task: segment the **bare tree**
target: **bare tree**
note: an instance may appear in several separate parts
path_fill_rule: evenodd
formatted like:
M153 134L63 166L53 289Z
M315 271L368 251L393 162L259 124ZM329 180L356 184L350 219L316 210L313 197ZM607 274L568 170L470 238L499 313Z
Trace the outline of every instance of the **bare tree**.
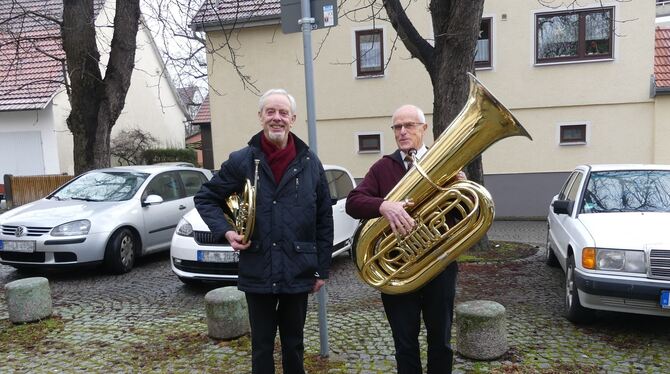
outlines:
M144 154L145 150L153 148L157 145L157 139L149 133L141 130L142 129L134 129L130 130L122 130L111 142L111 154L119 159L121 164L125 163L127 165L136 165L145 163Z
M61 67L59 72L43 77L35 77L18 86L12 86L12 92L34 88L42 84L48 84L65 87L72 108L67 120L67 125L73 136L74 148L74 167L76 175L91 169L110 166L110 138L111 130L122 111L133 71L136 47L136 38L140 16L139 0L76 0L55 1L51 0L10 0L9 4L3 4L0 16L1 47L4 54L12 53L3 69L0 83L11 83L27 62L23 53L30 50L30 58L45 64L54 64ZM109 57L103 74L101 67L101 54L98 49L99 31L95 24L96 17L102 10L112 12L104 6L114 4L111 40L109 44ZM4 90L2 94L7 95L12 93Z
M164 60L172 75L176 80L175 85L179 87L194 85L218 93L217 88L209 85L207 80L208 74L206 60L206 54L215 55L220 59L229 63L237 74L244 88L257 94L261 94L252 77L245 73L243 65L238 62L238 51L232 44L227 42L220 46L216 46L209 41L202 30L196 31L191 26L191 22L198 19L198 13L205 9L215 9L220 1L212 0L143 0L143 16L154 37L161 45ZM262 1L257 4L258 8L248 12L224 17L216 14L216 19L208 20L208 22L221 25L226 41L233 40L243 25L266 4ZM248 4L240 4L240 7L251 6Z
M163 58L177 87L199 86L203 88L207 86L207 76L206 49L207 43L204 33L193 31L189 26L189 22L195 15L202 4L203 0L142 0L143 17L154 39L160 47Z
M71 109L67 122L74 139L74 167L77 174L92 169L110 166L110 139L111 131L125 104L125 99L130 83L135 61L136 43L140 14L139 0L116 0L113 28L109 59L104 77L100 68L100 54L97 48L94 5L94 0L63 0L63 13L61 27L61 34L66 57L68 77L70 89L68 93Z

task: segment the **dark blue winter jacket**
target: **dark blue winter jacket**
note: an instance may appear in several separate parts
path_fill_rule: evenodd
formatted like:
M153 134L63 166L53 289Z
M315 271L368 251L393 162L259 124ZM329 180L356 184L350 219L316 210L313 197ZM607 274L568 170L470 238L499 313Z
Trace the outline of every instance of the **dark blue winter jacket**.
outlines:
M276 183L269 165L261 148L261 131L248 141L248 146L231 154L211 180L204 184L194 198L196 208L218 241L225 242L225 233L233 229L224 216L225 199L235 192L242 193L247 178L253 183L255 159L259 160L259 179L257 184L255 224L249 248L240 251L238 288L242 291L257 293L297 293L310 291L317 278L327 279L331 258L333 235L333 223L331 201L327 182L322 164L315 154L309 150L308 146L295 135L296 157L289 165L280 182Z

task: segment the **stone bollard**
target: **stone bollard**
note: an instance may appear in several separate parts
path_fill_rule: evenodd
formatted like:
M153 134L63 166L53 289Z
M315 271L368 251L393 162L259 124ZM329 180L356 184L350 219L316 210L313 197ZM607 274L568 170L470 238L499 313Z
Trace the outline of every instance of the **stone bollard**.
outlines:
M10 282L5 285L5 294L10 322L19 323L37 321L49 317L52 313L52 301L48 279L43 277L31 277Z
M505 308L497 302L484 300L476 300L459 303L455 309L456 335L456 350L462 355L469 358L477 360L491 360L502 356L508 349L506 333Z
M238 290L233 285L212 290L205 295L206 313L208 331L208 335L213 338L220 339L233 339L248 333L250 330L247 305L244 293Z

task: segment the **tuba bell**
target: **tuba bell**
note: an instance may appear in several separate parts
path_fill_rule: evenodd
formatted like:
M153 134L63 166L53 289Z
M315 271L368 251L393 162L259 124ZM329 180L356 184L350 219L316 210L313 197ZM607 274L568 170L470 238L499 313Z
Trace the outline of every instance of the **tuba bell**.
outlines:
M494 219L494 205L490 194L482 185L469 181L460 181L447 185L448 181L477 156L498 140L512 136L523 136L533 139L516 119L472 74L468 73L470 85L468 98L463 109L438 138L421 160L415 160L413 166L384 199L390 201L414 201L406 209L416 222L416 226L404 237L394 235L387 220L381 217L362 222L354 236L353 253L358 272L363 281L384 293L397 294L411 292L420 288L435 277L463 252L478 242L485 234ZM455 216L455 223L451 224L449 218Z
M258 176L258 168L260 160L256 159L255 164L254 181L253 183L247 178L245 184L242 194L234 193L226 199L226 205L230 213L224 215L226 219L233 227L238 234L243 236L242 243L247 243L253 232L255 222L256 200Z

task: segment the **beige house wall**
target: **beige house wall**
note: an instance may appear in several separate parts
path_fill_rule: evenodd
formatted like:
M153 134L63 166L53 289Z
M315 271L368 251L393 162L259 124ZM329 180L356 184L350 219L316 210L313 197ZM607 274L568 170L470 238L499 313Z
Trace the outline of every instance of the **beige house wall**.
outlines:
M654 142L653 145L654 163L670 164L670 95L664 94L666 95L656 96L655 109Z
M584 163L654 163L653 147L654 129L653 103L618 104L528 109L515 110L515 115L533 137L532 142L520 137L505 139L495 144L484 153L483 162L487 174L511 173L548 172L570 171L576 165ZM559 145L559 126L563 124L583 124L587 125L587 143L578 145Z
M478 77L521 121L534 138L533 142L519 138L504 139L484 154L484 169L487 174L569 171L578 163L597 162L654 162L654 103L650 95L650 78L653 71L654 35L654 4L650 2L630 2L604 1L603 5L615 7L616 31L613 60L605 61L536 65L534 61L535 13L551 11L535 2L505 1L485 2L484 16L493 19L493 68L477 70ZM396 148L389 125L391 112L401 104L412 103L424 108L430 120L432 109L432 90L427 73L419 61L410 57L389 23L377 20L374 25L384 29L384 54L391 59L384 77L356 78L354 30L372 28L372 23L355 23L340 17L340 24L329 33L325 29L313 32L313 47L316 55L314 69L318 147L319 155L323 162L343 165L351 170L355 177L362 177L372 162ZM302 37L301 33L284 35L277 24L238 30L229 39L220 31L211 31L207 34L214 46L220 46L226 38L237 51L237 62L261 92L270 88L283 87L295 95L299 105L296 134L307 141ZM217 47L217 54L208 56L210 83L220 94L210 93L215 165L224 161L230 152L244 146L252 134L260 130L257 112L258 95L243 87L232 65L218 56L228 51ZM586 122L589 133L586 145L563 146L558 145L558 125ZM410 4L410 16L426 39L432 39L426 2ZM381 133L382 149L380 153L357 154L357 137L359 133ZM579 3L586 8L599 7L601 2Z

